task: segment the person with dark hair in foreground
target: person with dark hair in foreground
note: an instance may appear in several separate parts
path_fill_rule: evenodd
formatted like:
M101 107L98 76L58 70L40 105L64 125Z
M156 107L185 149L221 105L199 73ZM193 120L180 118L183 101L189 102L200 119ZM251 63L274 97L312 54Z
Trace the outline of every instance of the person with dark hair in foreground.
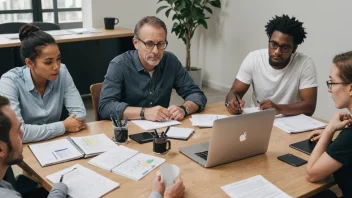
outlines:
M253 90L250 106L258 106L260 110L271 108L276 109L277 114L292 115L302 114L311 115L315 112L317 96L317 87L318 85L316 75L315 65L312 59L304 54L297 51L297 47L303 42L306 37L305 29L302 22L300 22L294 17L291 18L286 15L276 16L265 25L268 38L268 49L263 49L254 51L248 54L241 66L234 82L225 100L225 105L231 114L238 114L242 112L245 102L242 98L252 84Z
M18 67L14 68L2 75L0 82L0 95L5 96L10 100L12 109L14 110L17 116L22 123L23 139L24 143L46 140L62 135L66 132L75 132L79 131L85 127L85 122L86 110L80 95L66 66L61 63L61 55L57 44L52 36L33 25L27 24L22 27L19 34L21 45L20 49L22 58L26 65L22 67ZM64 105L69 113L64 121L60 121L61 113Z
M23 196L14 189L12 185L6 181L2 179L10 166L22 162L23 158L22 151L23 149L22 144L22 140L23 134L21 128L22 123L18 119L14 111L11 109L9 100L6 97L0 96L0 198L18 198ZM166 188L160 174L157 175L152 182L152 193L150 194L150 198L176 198L183 197L185 189L182 178L178 178L174 184ZM68 188L65 184L60 182L55 184L47 197L56 198L67 197ZM29 197L42 197L37 194L33 193Z
M22 151L22 140L23 134L21 128L21 123L18 119L14 111L11 109L9 101L7 98L0 96L0 197L13 198L21 197L21 194L15 191L11 184L3 180L2 180L9 166L19 163L23 160ZM65 184L61 183L55 183L48 197L54 198L66 197L68 188Z
M327 126L324 130L316 130L311 133L310 136L311 141L317 142L317 143L310 157L306 168L307 180L311 182L317 182L331 175L333 175L336 182L341 190L344 197L348 198L352 197L352 143L352 119L351 115L352 109L352 51L351 51L334 56L332 65L327 83L328 92L330 93L337 109L347 109L349 112L339 112L334 115ZM333 142L331 142L336 132L342 130ZM329 196L320 194L314 197L327 197ZM330 191L331 196L328 197L337 197ZM328 194L328 190L325 194Z

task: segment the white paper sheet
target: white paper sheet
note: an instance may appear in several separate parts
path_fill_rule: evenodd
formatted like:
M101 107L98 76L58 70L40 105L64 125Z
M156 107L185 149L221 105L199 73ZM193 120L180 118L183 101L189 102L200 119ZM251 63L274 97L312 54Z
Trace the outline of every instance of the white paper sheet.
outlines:
M68 194L72 197L77 197L92 198L101 197L115 188L119 187L119 184L93 171L78 164L70 167L63 170L50 175L46 177L50 182L55 183L59 182L62 174L65 174L62 182L68 186Z
M221 187L225 192L228 195L233 198L248 198L246 197L255 198L289 198L290 196L285 193L268 181L262 176L258 175L241 181L229 184Z
M191 120L192 124L192 126L207 127L212 127L215 120L225 118L229 116L217 114L194 114L190 120Z
M288 133L296 133L301 132L308 131L320 128L324 128L328 125L324 123L302 114L295 116L288 116L276 118L274 122L274 125L284 131Z
M154 129L163 128L169 126L178 125L182 123L180 122L175 120L171 120L162 122L157 122L145 120L132 120L132 122L145 130L150 130Z
M91 159L88 163L97 166L106 170L110 171L115 167L119 165L129 159L140 152L136 151L138 150L135 150L128 148L124 146L119 146L115 148L107 151Z

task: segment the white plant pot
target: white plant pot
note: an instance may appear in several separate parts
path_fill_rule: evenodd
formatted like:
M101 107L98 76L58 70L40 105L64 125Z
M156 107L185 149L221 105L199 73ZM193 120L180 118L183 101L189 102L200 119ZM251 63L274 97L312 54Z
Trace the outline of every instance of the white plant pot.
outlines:
M202 69L200 68L195 67L191 67L191 71L188 71L189 74L194 81L197 86L199 86L200 90L202 87Z

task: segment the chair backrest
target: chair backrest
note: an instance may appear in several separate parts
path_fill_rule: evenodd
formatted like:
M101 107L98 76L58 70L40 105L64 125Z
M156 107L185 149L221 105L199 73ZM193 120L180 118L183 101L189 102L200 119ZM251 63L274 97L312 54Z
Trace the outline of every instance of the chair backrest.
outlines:
M24 25L28 23L18 22L10 22L8 23L4 23L0 24L0 34L6 34L15 33L19 33L20 28Z
M90 89L92 99L92 103L94 116L94 120L96 121L100 120L99 117L98 112L98 108L102 86L103 83L97 83L92 85L91 84Z
M34 23L30 23L40 28L40 30L44 31L55 30L59 30L61 29L60 26L54 23L42 22L32 22Z

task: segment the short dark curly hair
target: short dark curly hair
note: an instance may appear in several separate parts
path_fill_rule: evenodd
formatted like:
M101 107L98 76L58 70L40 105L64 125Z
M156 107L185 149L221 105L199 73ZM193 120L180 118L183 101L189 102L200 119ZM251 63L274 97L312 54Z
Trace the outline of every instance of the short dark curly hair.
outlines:
M285 15L279 16L275 15L272 20L269 20L269 21L265 27L266 29L266 33L270 39L274 31L278 31L289 35L293 37L293 41L296 46L301 44L304 40L306 38L306 34L305 29L302 25L303 25L303 22L298 21L295 17L290 18L289 16L284 14Z

